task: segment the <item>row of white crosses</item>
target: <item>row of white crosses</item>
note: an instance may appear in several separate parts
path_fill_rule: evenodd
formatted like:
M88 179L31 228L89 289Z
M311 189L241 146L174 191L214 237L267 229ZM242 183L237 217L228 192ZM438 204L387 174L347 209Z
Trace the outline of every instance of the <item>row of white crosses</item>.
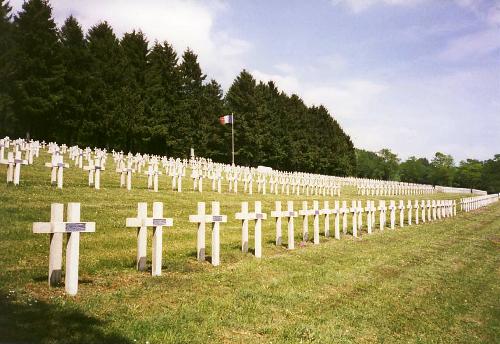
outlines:
M395 182L379 181L375 182L371 181L369 182L361 182L357 185L357 189L358 195L367 196L384 196L407 195L416 195L431 194L435 192L435 188L429 185L425 185L406 183Z
M500 194L491 194L489 195L477 196L473 197L463 198L460 201L461 210L465 212L469 212L486 206L495 202L498 202L500 198Z
M482 196L487 195L487 192L482 190L473 189L465 188L452 187L442 186L436 186L436 190L439 192L444 193L465 194L470 194Z
M6 178L7 184L12 183L15 185L20 185L21 170L21 166L32 164L34 157L39 155L40 142L36 141L27 141L20 139L11 141L8 137L0 139L0 165L7 165L7 171ZM25 152L24 160L23 157L23 152ZM9 151L9 149L13 149L13 151ZM5 157L5 152L8 155Z
M347 235L347 217L351 212L352 234L356 238L363 227L363 213L366 213L367 233L371 234L376 218L376 209L380 210L379 217L380 231L385 230L387 209L390 215L390 228L394 230L397 209L399 209L399 226L404 227L405 208L408 212L407 224L412 225L412 209L415 209L415 224L419 223L419 209L422 209L422 222L429 221L456 215L456 202L446 200L413 202L409 200L406 206L400 200L397 208L395 201L390 201L388 209L384 201L380 201L378 209L374 206L376 202L368 200L364 208L361 201L352 201L350 209L345 200L341 204L337 200L333 209L326 200L321 209L318 201L313 201L312 208L308 208L307 202L303 202L301 211L294 211L293 201L287 201L287 211L282 210L280 201L275 202L275 210L271 212L271 217L275 218L276 237L276 246L282 246L282 218L288 219L288 249L295 249L294 218L302 216L302 240L306 243L309 239L309 217L312 217L313 229L313 244L320 244L320 217L323 217L325 238L330 236L330 215L335 215L335 238L340 240L340 217L342 217L342 233ZM71 295L76 295L78 288L79 245L80 233L95 232L95 222L80 222L80 203L68 203L67 221L63 222L63 204L53 203L51 207L50 222L37 222L33 224L33 232L50 234L49 265L49 286L60 284L62 276L62 255L63 233L67 234L65 285L66 292ZM153 202L152 217L148 216L147 203L138 203L137 217L126 219L126 227L137 229L137 249L136 268L140 271L146 270L147 252L147 228L153 228L152 256L151 275L156 276L162 275L163 227L173 227L173 219L164 217L163 202ZM198 214L189 216L189 221L197 224L197 261L205 261L205 240L206 224L212 224L211 264L215 266L220 265L220 223L227 223L227 215L220 215L220 202L212 202L212 212L207 214L204 202L198 202ZM235 214L235 219L240 220L242 237L241 249L245 254L249 248L249 222L254 221L254 254L256 258L262 258L262 221L267 220L267 214L263 212L261 202L255 201L254 211L249 211L248 202L242 202L241 211Z
M215 163L208 159L191 156L191 160L183 159L176 159L151 155L131 154L125 155L121 152L112 151L112 155L118 167L116 172L120 173L121 186L126 186L130 191L132 183L132 174L136 172L141 173L144 166L148 165L148 188L158 189L159 162L161 162L166 174L172 178L172 189L180 192L182 188L182 178L185 174L185 170L189 163L192 169L193 189L201 192L203 188L203 179L208 178L212 180L212 191L221 192L221 183L224 171L230 192L238 193L238 181L243 183L243 191L252 194L254 189L253 184L257 183L257 193L267 194L267 183L271 194L340 196L340 190L342 185L355 185L358 189L358 194L371 196L410 195L430 194L437 191L442 192L466 192L481 195L485 195L484 191L459 188L434 187L426 185L349 177L339 177L295 172L271 171L261 172L254 168ZM40 148L47 147L52 156L51 162L46 164L51 170L51 182L61 188L63 184L63 169L70 166L63 161L62 156L68 152L77 167L88 171L89 185L99 188L100 171L105 170L106 154L98 154L99 149L95 149L95 159L90 148L83 149L76 146L69 147L51 142L47 144L36 141L26 141L22 139L12 140L7 137L0 139L0 163L8 166L7 181L19 185L20 166L26 163L32 164L34 156L38 157ZM16 149L12 156L5 157L5 152L9 145L15 145ZM24 160L17 152L26 152ZM89 164L84 167L84 159Z
M344 235L347 234L348 226L348 215L351 214L352 234L355 238L359 235L358 231L363 227L363 213L366 213L367 229L367 233L371 235L376 219L376 211L379 210L379 220L380 230L384 230L387 222L386 216L388 210L390 217L390 228L394 229L396 222L396 213L399 213L399 226L403 227L405 223L405 209L407 212L407 218L406 223L411 226L413 219L413 213L415 213L415 223L418 224L420 218L419 209L422 209L421 214L422 222L430 221L456 215L456 202L449 200L441 200L415 201L413 202L409 200L406 205L402 199L396 207L396 201L390 201L388 208L385 201L379 201L379 205L376 209L374 201L368 200L364 208L361 201L352 201L351 207L349 208L346 201L335 201L335 207L330 209L328 201L324 201L324 206L320 209L318 201L313 201L313 208L308 208L307 202L303 202L302 209L294 212L293 201L288 201L286 211L282 210L281 201L276 201L275 206L276 210L271 212L271 217L276 218L276 245L282 245L282 218L288 219L288 248L292 250L295 246L294 237L294 218L301 216L303 221L302 232L303 241L308 241L308 217L313 216L313 244L319 244L319 218L324 215L324 233L325 237L330 236L330 215L335 215L334 223L335 227L334 238L340 239L341 227Z

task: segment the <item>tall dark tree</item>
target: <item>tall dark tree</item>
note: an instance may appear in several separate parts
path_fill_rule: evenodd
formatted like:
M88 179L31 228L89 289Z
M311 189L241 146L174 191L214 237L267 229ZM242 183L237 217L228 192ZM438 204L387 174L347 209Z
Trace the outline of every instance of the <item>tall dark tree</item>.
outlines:
M13 135L16 124L15 122L16 118L14 115L12 93L12 85L14 81L15 67L15 57L14 55L16 47L14 36L14 26L12 19L11 8L8 1L1 0L0 5L0 135Z
M142 32L133 31L132 33L126 33L121 41L122 55L121 67L122 73L122 82L115 105L115 121L120 123L119 127L122 132L119 142L114 142L120 147L128 151L140 149L140 134L142 125L145 123L144 110L145 104L144 100L145 96L145 78L147 63L148 43Z
M257 112L256 89L256 82L251 74L243 70L234 81L226 94L225 101L227 113L234 113L235 147L235 159L237 164L248 164L255 165L257 161L254 158L254 153L257 149L253 134L252 118L255 118ZM229 127L225 135L228 137L232 134Z
M203 92L203 83L207 76L203 73L199 64L197 55L191 50L187 49L182 56L182 60L178 68L181 82L181 97L179 107L179 112L176 117L175 121L176 125L178 140L176 155L183 156L187 156L191 147L195 148L201 146L201 137L203 134L201 131L203 125L201 120L206 121L205 116L212 116L203 110L201 100ZM201 147L202 151L205 148Z
M500 193L500 154L495 154L493 158L489 159L484 162L481 174L481 188L486 191L490 193Z
M14 88L14 103L16 114L19 120L19 134L29 134L34 137L48 139L54 139L59 125L56 114L57 104L61 98L61 91L63 70L60 57L60 46L57 27L52 17L52 9L47 1L41 0L30 0L22 4L22 10L15 19L16 31L15 37L18 48L16 52L16 68Z
M89 31L87 36L89 52L91 61L89 87L91 100L87 107L87 115L82 130L85 134L85 141L99 146L108 148L112 147L113 141L118 141L118 138L123 136L123 124L118 120L122 120L116 112L116 103L119 99L119 92L122 81L123 74L121 68L121 51L119 42L112 29L107 22L102 22L92 27ZM113 147L119 149L124 147L118 146Z
M57 139L65 142L68 144L83 143L79 141L80 129L87 113L85 108L90 104L88 84L89 80L90 57L88 53L86 41L81 27L76 19L72 15L66 19L61 31L60 37L61 43L61 55L64 68L64 81L61 99L57 108L58 111L56 115L61 126Z
M178 135L175 120L177 116L180 99L180 90L181 86L180 75L178 69L178 57L172 46L165 42L162 44L156 42L147 57L147 66L145 78L145 113L146 121L142 128L142 136L143 140L142 144L145 150L152 153L174 156L174 152L179 151L178 146Z

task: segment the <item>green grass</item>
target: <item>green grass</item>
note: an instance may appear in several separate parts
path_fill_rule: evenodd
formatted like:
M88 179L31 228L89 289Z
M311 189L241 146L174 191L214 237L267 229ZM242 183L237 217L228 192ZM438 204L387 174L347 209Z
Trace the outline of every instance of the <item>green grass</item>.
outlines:
M497 343L500 330L500 203L449 219L367 235L364 228L362 237L356 240L348 235L339 240L321 237L321 245L315 246L310 243L293 251L274 246L274 222L270 219L263 224L263 259L240 253L240 225L234 216L243 200L262 200L264 212L269 213L276 200L295 200L297 210L302 200L329 199L331 206L336 198L293 196L216 194L210 191L210 184L206 181L203 194L191 191L191 180L184 179L182 194L170 191L170 180L161 175L159 193L146 190L146 176L134 176L132 192L119 188L119 178L112 163L104 173L100 191L88 188L86 174L73 166L65 172L64 190L51 189L49 170L41 165L50 159L44 154L34 166L23 167L20 186L0 184L0 342L83 343L241 343L369 343L373 342L452 343ZM81 234L79 290L77 297L65 296L63 286L52 288L47 287L48 251L48 236L31 232L32 222L49 220L51 202L81 202L82 221L96 221L97 233ZM164 229L163 276L152 278L149 273L135 271L136 240L134 229L125 228L125 217L135 217L139 201L153 202L163 200L165 216L174 218L174 228ZM221 213L228 215L229 221L221 230L221 267L196 262L196 226L188 222L188 215L196 213L196 201L221 201ZM354 195L354 188L343 188L340 200L367 199ZM296 224L296 242L301 238L301 222ZM210 231L207 231L207 253L210 254ZM449 194L422 198L450 198ZM250 230L250 248L254 247Z

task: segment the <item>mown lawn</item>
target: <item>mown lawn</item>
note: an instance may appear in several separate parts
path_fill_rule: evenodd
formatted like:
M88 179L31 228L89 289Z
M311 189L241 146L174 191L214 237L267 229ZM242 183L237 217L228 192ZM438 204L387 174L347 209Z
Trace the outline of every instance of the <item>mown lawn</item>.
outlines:
M35 166L23 167L20 187L0 185L0 342L83 343L301 343L401 342L434 343L499 343L500 324L500 204L449 219L367 235L364 228L362 237L355 240L348 234L339 241L321 236L321 245L299 245L302 222L296 222L296 251L274 246L274 221L268 220L263 225L263 259L240 253L240 226L234 216L243 200L263 200L263 210L269 214L276 200L294 200L297 210L303 200L330 200L330 206L336 198L272 195L215 194L211 192L209 183L205 182L203 195L191 191L191 181L186 178L183 185L184 192L179 194L170 191L170 180L162 175L158 194L147 190L145 176L134 176L132 192L119 188L119 177L111 163L104 173L100 192L86 187L86 174L73 166L65 172L65 186L62 191L51 188L49 170L42 166L49 156L42 155ZM48 236L31 234L31 222L49 220L51 202L82 202L82 221L96 221L97 233L81 235L79 294L75 297L65 296L63 286L52 288L47 287ZM164 229L163 275L154 278L147 272L136 272L135 267L136 241L134 229L125 228L125 218L135 216L138 201L154 201L165 202L165 216L174 218L174 228ZM196 201L221 201L221 212L229 216L229 223L221 227L221 267L196 262L196 226L188 222L188 215L196 213ZM351 188L343 188L342 200L360 199ZM210 231L207 231L207 253L210 254ZM250 230L250 248L254 247ZM0 178L6 177L2 167Z

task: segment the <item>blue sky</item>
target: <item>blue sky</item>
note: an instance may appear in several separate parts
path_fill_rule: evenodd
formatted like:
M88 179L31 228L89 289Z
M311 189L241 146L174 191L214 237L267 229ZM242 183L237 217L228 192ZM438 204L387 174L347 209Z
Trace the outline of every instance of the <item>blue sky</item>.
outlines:
M56 21L60 25L69 14L74 14L86 30L100 20L107 20L115 29L118 36L133 29L142 29L152 43L155 39L169 41L181 53L188 45L198 53L203 70L227 89L243 67L261 81L275 80L280 88L289 93L297 93L309 104L324 104L351 137L356 147L372 150L389 148L404 158L413 155L431 158L436 151L452 154L457 161L467 158L487 159L500 152L500 0L377 0L257 1L186 1L130 0L110 1L98 0L76 1L51 0ZM21 8L22 1L10 1L16 11Z

